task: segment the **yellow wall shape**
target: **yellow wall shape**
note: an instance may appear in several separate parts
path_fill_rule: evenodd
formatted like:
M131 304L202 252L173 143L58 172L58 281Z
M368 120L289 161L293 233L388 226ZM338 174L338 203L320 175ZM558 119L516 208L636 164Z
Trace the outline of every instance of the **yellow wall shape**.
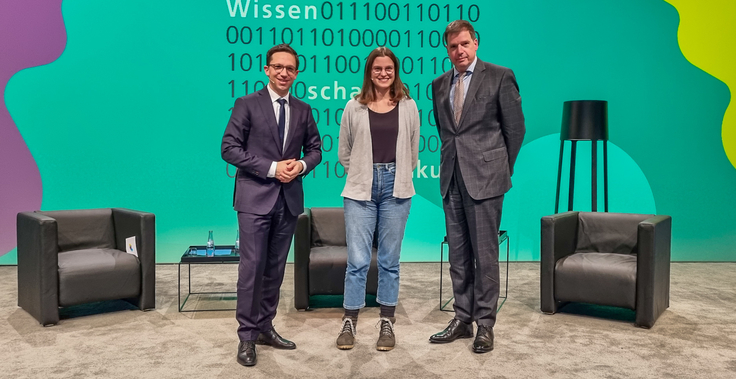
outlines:
M722 126L722 137L724 149L732 165L736 168L736 104L734 106L733 91L736 86L736 0L665 0L676 8L680 17L680 23L678 31L678 40L682 53L689 62L725 83L732 95L729 105L725 113Z

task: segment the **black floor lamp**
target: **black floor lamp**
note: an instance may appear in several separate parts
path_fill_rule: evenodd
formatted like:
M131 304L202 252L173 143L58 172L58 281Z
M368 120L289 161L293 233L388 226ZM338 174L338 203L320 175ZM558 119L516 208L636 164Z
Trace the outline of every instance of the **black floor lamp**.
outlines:
M573 211L574 184L576 153L576 141L591 141L592 151L592 211L597 211L597 147L598 141L603 141L604 196L604 210L608 213L608 180L607 157L608 124L607 115L607 101L595 100L582 100L578 101L564 101L560 141L561 139L556 192L555 213L558 213L560 192L561 174L565 141L571 141L571 148L568 203L568 211Z

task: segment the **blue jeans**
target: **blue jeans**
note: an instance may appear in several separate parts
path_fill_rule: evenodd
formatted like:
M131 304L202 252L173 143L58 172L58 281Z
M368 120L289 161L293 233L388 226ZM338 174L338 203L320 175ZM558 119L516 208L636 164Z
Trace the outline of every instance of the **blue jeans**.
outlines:
M401 245L411 204L411 198L401 199L393 197L393 191L396 168L394 163L374 163L371 201L361 201L344 198L345 221L348 250L348 260L345 279L344 300L343 308L353 310L365 307L366 279L371 260L372 244L374 237L374 231L378 230L378 249L377 253L378 273L377 303L388 306L396 306L398 302L399 282L399 265Z

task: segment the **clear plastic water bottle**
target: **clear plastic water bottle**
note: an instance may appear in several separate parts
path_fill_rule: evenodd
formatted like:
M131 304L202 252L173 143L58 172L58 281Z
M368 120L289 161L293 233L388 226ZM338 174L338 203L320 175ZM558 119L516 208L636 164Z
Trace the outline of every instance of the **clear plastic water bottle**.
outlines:
M214 231L210 230L207 242L206 249L206 256L209 257L213 257L215 254L215 246L213 236L213 232Z
M236 238L233 251L234 254L238 254L239 252L239 243L240 245L239 238L239 228L236 232Z

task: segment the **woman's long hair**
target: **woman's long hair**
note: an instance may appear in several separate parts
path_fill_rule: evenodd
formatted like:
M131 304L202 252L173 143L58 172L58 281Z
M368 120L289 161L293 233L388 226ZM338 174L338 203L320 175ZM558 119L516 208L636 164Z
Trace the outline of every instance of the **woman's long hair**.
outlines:
M364 73L364 79L360 94L355 95L355 99L363 105L376 101L375 91L375 87L372 80L372 69L375 59L379 57L387 57L391 59L394 65L394 80L390 89L390 95L391 99L394 103L398 103L403 98L410 98L409 91L404 85L400 78L399 71L400 71L398 59L392 51L385 47L378 47L370 53L366 61Z

